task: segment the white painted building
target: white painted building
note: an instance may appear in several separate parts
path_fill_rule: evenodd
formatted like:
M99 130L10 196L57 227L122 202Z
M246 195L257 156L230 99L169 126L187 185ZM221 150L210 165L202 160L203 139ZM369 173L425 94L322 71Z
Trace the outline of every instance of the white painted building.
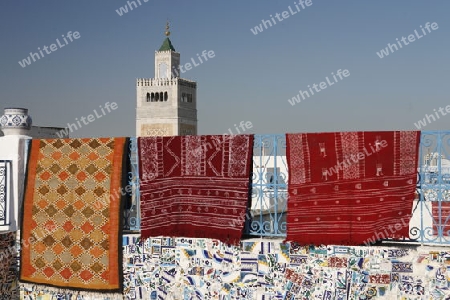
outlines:
M69 138L69 131L64 128L56 127L50 127L32 126L32 121L31 116L28 115L28 110L23 108L6 108L3 114L0 119L0 137L8 134L12 130L13 134L25 134L30 137L35 139L46 138L60 138L57 134L59 132L61 137L65 138ZM2 127L6 131L5 134L2 130Z
M6 187L5 192L0 192L0 233L10 232L19 230L20 226L19 217L19 210L22 204L25 178L28 155L28 149L31 136L29 135L32 121L30 116L27 115L28 110L21 108L6 108L4 114L0 118L0 128L5 135L0 137L0 191L3 191L2 187Z
M66 128L56 127L50 127L32 126L28 134L26 134L34 139L49 138L59 138L59 137L56 132L61 132L63 138L69 138L69 137L68 131L67 132L67 136L63 130ZM2 131L0 129L0 137L4 135Z

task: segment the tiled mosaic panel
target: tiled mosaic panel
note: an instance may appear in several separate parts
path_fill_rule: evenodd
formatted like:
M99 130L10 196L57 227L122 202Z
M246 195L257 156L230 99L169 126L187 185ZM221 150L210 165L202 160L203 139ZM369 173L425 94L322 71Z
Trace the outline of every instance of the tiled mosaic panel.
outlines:
M18 299L18 261L16 243L16 232L10 232L12 233L0 234L0 299Z
M409 300L450 299L450 248L418 248L366 247L344 247L340 246L306 247L281 243L280 241L262 242L242 242L240 247L229 247L217 241L208 239L156 238L141 241L138 236L124 236L123 244L125 299L179 299L183 300L206 299L229 300L235 299L282 300L313 299L317 300L346 299L358 300L363 299L400 299ZM39 290L23 292L22 286L22 295L26 295L25 299L94 299L83 294L59 295Z
M242 242L240 247L229 247L217 241L207 239L155 238L142 241L137 237L124 237L124 267L126 299L217 299L221 300L242 299L272 300L279 299L293 300L304 299L424 299L450 299L450 249L446 251L417 251L413 248L367 247L344 247L340 246L304 247L276 242Z

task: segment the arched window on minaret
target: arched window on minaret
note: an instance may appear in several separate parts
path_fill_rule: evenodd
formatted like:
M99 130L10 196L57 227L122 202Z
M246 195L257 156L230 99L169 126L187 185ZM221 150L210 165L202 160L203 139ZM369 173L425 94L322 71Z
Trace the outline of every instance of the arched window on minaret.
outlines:
M150 102L150 93L147 93L146 98L146 102Z
M164 101L164 96L163 92L160 92L160 102Z
M167 101L168 99L168 95L167 90L164 94L164 101Z
M155 100L155 95L153 91L151 94L151 102L154 102Z
M155 101L159 101L159 93L155 93Z

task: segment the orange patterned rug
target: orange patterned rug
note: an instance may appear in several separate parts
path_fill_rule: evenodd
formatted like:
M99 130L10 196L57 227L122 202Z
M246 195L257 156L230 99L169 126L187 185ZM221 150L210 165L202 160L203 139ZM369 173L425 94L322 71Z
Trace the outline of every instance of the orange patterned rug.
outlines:
M32 140L23 211L21 236L22 246L20 280L24 282L42 284L56 288L86 290L94 292L122 292L121 224L121 215L122 201L120 193L123 182L126 178L123 174L125 167L124 163L128 142L127 138L97 138L93 139L64 139Z

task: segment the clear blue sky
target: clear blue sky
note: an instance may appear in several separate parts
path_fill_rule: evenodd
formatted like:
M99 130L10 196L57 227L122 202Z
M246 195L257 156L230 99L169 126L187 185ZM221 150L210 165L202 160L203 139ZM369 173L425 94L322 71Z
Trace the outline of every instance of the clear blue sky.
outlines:
M118 103L118 109L72 133L72 137L105 136L135 136L136 78L150 78L154 76L154 51L160 47L164 39L164 28L167 17L171 23L171 39L184 64L203 50L213 50L216 57L185 73L181 76L198 82L198 104L199 134L221 134L240 121L251 121L254 127L246 132L259 133L310 132L347 130L416 130L414 123L436 109L449 105L450 37L450 1L389 1L312 1L312 5L256 35L249 31L271 15L295 8L294 1L235 1L147 1L120 17L115 10L128 3L123 0L94 1L90 0L64 1L18 1L0 1L0 110L6 107L27 107L37 126L65 126L109 101ZM292 107L287 101L311 84L318 84L339 69L348 69L351 75ZM81 37L23 68L17 63L39 48L51 44L69 31L78 31ZM412 34L428 22L436 22L440 28L381 59L375 53L401 38ZM422 129L450 129L450 113Z

